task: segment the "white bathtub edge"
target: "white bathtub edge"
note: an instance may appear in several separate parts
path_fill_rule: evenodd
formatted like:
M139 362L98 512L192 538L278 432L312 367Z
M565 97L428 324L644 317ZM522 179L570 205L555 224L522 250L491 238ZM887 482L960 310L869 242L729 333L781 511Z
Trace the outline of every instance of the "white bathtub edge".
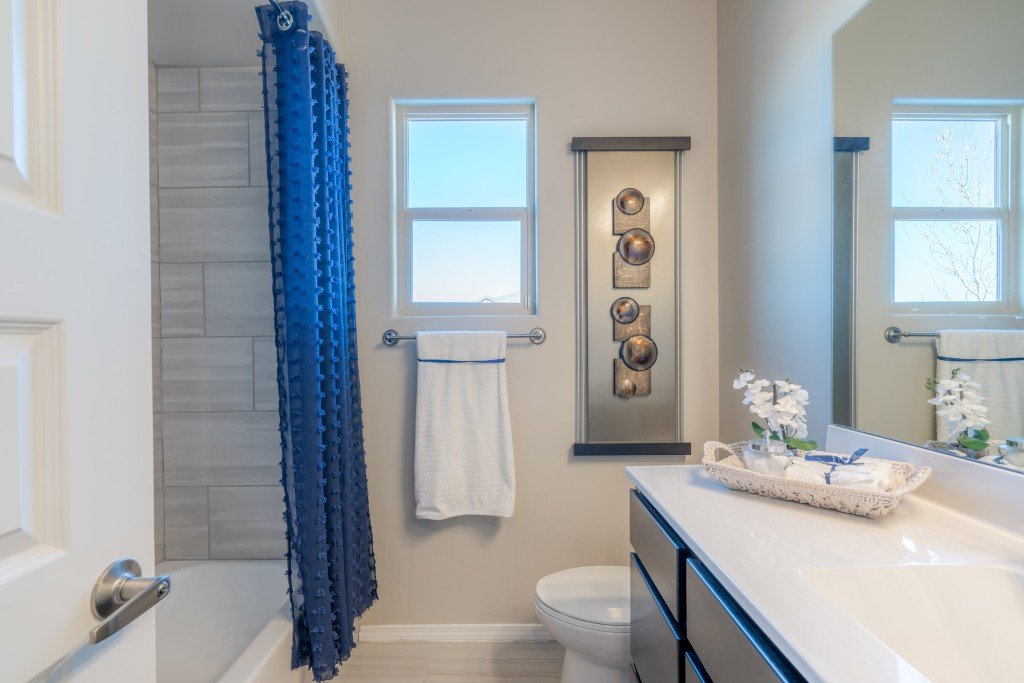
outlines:
M313 678L310 670L305 668L291 670L292 626L289 607L286 603L218 681L221 683L309 683Z

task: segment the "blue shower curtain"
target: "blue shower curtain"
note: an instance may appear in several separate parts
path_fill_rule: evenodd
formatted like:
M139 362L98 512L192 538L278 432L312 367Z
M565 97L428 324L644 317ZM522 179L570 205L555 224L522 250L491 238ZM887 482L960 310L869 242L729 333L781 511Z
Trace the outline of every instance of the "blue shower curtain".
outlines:
M310 15L302 2L281 2L281 6L292 14L295 24L283 31L277 23L278 10L270 5L256 8L261 29L269 206L270 247L274 281L274 307L286 531L289 589L294 630L292 666L310 666L317 680L332 679L353 648L353 623L378 597L368 503L357 356L345 68L335 63L335 52L321 34L308 30Z

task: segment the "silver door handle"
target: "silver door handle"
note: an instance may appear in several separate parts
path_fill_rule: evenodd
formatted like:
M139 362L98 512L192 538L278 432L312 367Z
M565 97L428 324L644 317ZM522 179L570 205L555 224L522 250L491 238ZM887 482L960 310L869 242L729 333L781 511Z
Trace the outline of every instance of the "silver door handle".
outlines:
M93 615L103 621L90 631L90 643L97 644L118 632L155 605L171 592L171 579L169 575L165 575L149 578L140 577L141 569L139 563L131 559L123 558L109 565L94 584L91 603Z

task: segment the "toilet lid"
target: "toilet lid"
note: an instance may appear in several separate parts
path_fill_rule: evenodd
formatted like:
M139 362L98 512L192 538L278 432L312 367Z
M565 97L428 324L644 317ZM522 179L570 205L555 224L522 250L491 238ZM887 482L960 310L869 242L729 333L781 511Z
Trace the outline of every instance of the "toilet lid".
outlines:
M546 576L538 582L536 591L537 599L551 609L572 618L591 623L616 626L628 625L630 613L629 606L629 567L607 566L591 566L566 570Z

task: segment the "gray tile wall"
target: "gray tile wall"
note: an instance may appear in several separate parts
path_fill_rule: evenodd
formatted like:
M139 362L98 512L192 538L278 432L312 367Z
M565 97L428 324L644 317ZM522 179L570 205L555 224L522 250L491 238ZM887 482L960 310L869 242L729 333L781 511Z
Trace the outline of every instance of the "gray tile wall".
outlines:
M280 558L284 551L278 432L276 368L266 206L266 172L261 84L257 68L160 68L155 70L155 103L150 103L158 132L155 158L154 231L154 293L156 350L161 442L154 447L159 451L157 537L166 559L244 559Z

